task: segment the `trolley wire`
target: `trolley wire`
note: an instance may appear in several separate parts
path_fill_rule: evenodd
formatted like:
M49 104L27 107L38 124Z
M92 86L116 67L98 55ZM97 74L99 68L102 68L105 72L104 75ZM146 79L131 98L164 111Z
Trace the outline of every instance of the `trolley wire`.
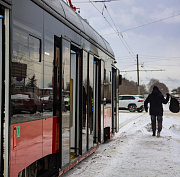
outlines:
M91 1L91 2L95 3L104 2L109 2L118 1L122 1L120 0L100 0L98 1ZM72 2L75 3L90 3L90 1L78 1L80 2Z
M106 6L105 7L105 8L113 24L115 28L118 33L117 32L119 39L120 37L121 42L124 44L125 41L126 46L129 48L130 52L131 51L130 55L134 58L131 54L132 53L134 55L135 55L131 48L127 42L124 38L121 32L120 33L115 23L114 22L114 21L109 12ZM124 40L124 42L122 41ZM104 4L105 6L105 3ZM122 38L122 39L121 40L121 38ZM136 59L135 58L135 60L136 60Z
M176 15L171 16L161 19L148 23L144 24L134 27L132 27L132 28L121 31L121 34L129 31L134 30L138 28L141 28L146 26L151 25L155 23L161 22L162 21L167 20L171 18L173 18L179 16L180 16L180 14L176 14ZM109 34L105 34L102 36L108 35L117 34L115 33L107 33Z
M122 43L126 49L133 59L134 59L134 57L136 62L136 58L132 55L136 55L134 53L128 44L125 40L122 35L118 30L109 12L107 9L107 8L108 7L104 6L108 13L110 17L112 22L114 25L114 27L111 25L111 24L100 10L94 5L92 1L88 1L91 2L91 4L95 7L93 8L97 8L95 9L99 11L98 12L102 15L105 20L113 30L113 31L117 32L114 34L117 34ZM105 3L103 4L105 5ZM115 27L115 30L114 28Z
M129 49L132 53L133 54L135 55L133 51L132 50L129 45L124 38L121 32L120 33L115 23L114 22L114 21L109 12L107 8L107 5L106 7L104 2L104 4L105 8L114 26L117 32L118 36L120 39L121 41L121 37L122 37Z

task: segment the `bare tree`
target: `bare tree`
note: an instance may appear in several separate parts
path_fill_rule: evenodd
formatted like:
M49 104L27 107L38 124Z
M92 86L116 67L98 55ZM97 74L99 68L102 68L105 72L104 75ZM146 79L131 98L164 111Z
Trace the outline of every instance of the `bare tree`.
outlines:
M37 87L37 79L35 79L35 74L30 78L28 78L28 81L26 86L35 87Z
M152 78L148 84L149 89L149 93L152 92L154 85L155 87L156 85L165 97L166 93L169 93L169 90L167 86L163 83L159 82L159 80L153 78L153 80Z
M138 94L137 85L137 83L133 81L129 81L128 79L124 78L122 78L122 85L119 86L120 94L132 94L134 95ZM143 94L147 93L145 85L140 85L140 94L144 95Z

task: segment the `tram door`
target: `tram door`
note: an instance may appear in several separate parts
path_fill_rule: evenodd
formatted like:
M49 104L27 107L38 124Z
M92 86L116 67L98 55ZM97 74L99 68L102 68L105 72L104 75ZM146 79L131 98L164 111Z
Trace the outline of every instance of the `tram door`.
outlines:
M87 124L88 134L88 140L87 144L88 150L92 148L93 146L94 148L94 143L93 145L94 139L93 140L94 136L94 131L95 133L94 129L93 124L94 126L93 120L94 122L94 78L93 80L94 76L94 56L90 54L89 53L88 60L88 100L87 98L88 102L88 107L87 111L88 115L87 114L88 118Z
M120 131L119 130L119 80L120 78L119 77L120 73L118 69L116 71L116 132Z
M101 106L101 122L100 131L101 133L99 137L100 137L100 142L102 143L104 140L104 73L105 65L103 60L101 60L101 104L100 102Z
M116 69L112 67L112 131L111 129L112 133L115 133L116 127Z
M94 99L93 104L94 102L93 108L94 106L93 111L94 114L93 119L93 124L94 130L93 128L94 133L93 131L94 137L94 143L95 145L102 140L100 140L101 132L101 61L97 59L95 59L94 62Z
M83 60L82 64L83 62L82 71L82 91L83 95L82 100L82 110L83 108L82 113L82 137L81 135L82 143L82 154L84 154L88 149L88 127L87 129L88 125L88 111L87 113L88 109L88 81L87 83L88 79L87 80L88 76L88 54L87 52L83 50Z
M119 72L116 68L112 67L112 133L118 132L119 124L118 126L119 122L119 117L118 102L119 88L118 90L119 86L118 82L119 80Z
M70 120L70 148L71 160L73 159L80 154L80 142L79 144L80 138L80 117L81 115L79 109L80 111L80 100L83 98L80 99L82 93L80 85L80 76L81 78L80 69L80 63L81 59L80 52L76 50L76 48L72 46L71 53L71 59L70 64L71 68L70 83L70 103L71 107Z
M4 73L2 68L3 64L2 60L3 56L2 56L4 52L3 51L2 44L3 38L2 40L3 34L2 36L3 31L3 27L2 29L3 23L3 15L4 14L0 13L0 73L1 71L0 76L0 176L3 176L3 121L4 117L3 112L3 102L2 93L3 87L2 89L3 81L3 77Z
M62 159L62 163L61 167L70 162L70 117L72 113L71 112L72 107L71 94L72 87L71 82L71 58L71 52L70 54L71 49L71 45L69 41L65 39L62 38L62 62L62 73L61 82L62 86L60 91L62 91L62 97L61 95L62 101L62 113L61 124L60 129L61 127L61 133L60 137L61 141L61 150L62 156L61 154Z

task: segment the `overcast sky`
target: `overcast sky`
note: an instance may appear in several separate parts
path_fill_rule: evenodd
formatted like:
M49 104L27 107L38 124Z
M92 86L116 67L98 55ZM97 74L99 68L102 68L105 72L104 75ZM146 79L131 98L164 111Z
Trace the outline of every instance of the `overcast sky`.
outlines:
M72 0L73 5L80 9L80 14L83 18L88 20L89 24L110 43L115 55L117 62L116 66L120 69L122 76L128 79L137 82L137 74L135 70L137 69L137 64L136 56L139 55L139 66L140 70L146 70L144 71L140 71L140 84L148 84L151 78L157 79L161 82L165 83L170 90L180 87L180 0L128 0L111 0L113 1L104 3L100 2L88 2L88 0Z

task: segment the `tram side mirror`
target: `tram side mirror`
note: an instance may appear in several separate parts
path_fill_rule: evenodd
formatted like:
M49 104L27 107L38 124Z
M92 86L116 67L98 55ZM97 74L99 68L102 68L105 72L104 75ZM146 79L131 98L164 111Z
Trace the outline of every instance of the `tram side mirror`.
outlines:
M119 85L122 85L122 75L119 75Z

